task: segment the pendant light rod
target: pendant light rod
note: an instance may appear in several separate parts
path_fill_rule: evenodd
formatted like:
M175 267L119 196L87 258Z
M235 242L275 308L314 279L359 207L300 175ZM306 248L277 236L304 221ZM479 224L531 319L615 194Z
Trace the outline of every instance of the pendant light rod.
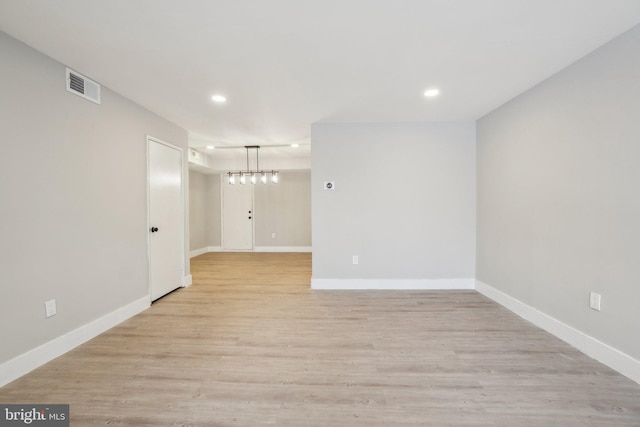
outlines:
M246 151L246 171L231 171L227 172L228 180L228 184L235 184L235 175L240 176L240 184L246 184L246 176L249 175L250 181L253 185L257 182L258 174L260 175L260 182L266 184L267 180L267 175L271 175L271 182L275 184L279 182L279 171L274 170L266 171L261 170L259 164L259 149L262 148L258 145L245 145L244 147ZM250 149L256 149L256 170L252 170L250 167L249 154Z

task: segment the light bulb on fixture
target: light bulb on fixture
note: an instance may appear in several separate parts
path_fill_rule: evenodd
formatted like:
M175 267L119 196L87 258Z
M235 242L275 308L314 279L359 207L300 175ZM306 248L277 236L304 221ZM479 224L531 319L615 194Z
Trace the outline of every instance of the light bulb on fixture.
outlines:
M234 171L228 171L227 174L229 184L235 184L236 180L235 175L239 176L238 180L240 184L246 184L248 180L252 184L256 184L260 180L263 184L267 184L269 175L271 176L270 182L276 185L279 181L279 171L275 170L266 171L260 169L260 164L258 154L259 146L245 146L246 152L246 170ZM249 151L251 149L256 150L255 165L255 170L251 166Z

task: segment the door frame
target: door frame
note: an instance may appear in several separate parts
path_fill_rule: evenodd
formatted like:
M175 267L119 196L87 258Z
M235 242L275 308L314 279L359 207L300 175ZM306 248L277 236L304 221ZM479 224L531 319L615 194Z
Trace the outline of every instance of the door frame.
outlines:
M220 174L220 185L221 211L220 222L221 230L220 228L221 247L223 252L255 252L255 188L254 184L244 184L246 186L251 185L252 187L251 195L252 215L252 223L251 221L252 229L252 236L251 249L241 250L225 250L224 237L224 223L225 219L224 210L224 185L232 185L225 181L226 174ZM242 184L236 183L235 185L242 185Z
M157 143L178 151L180 155L180 205L179 212L181 225L180 229L181 251L182 255L180 265L180 272L181 282L180 287L185 287L185 257L184 253L185 241L185 192L184 149L175 145L162 140L147 134L146 137L146 164L147 168L146 175L146 194L147 198L146 203L147 213L146 228L147 238L148 286L148 294L150 302L152 302L151 281L151 253L150 249L151 239L150 229L151 225L150 212L150 144Z

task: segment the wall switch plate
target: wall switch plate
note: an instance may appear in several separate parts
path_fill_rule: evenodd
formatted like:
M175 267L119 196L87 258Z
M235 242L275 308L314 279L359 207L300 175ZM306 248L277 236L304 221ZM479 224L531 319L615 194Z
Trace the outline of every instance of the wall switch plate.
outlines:
M593 310L601 311L601 295L593 292L592 292L590 294L590 308L595 309Z
M352 258L352 263L355 265L357 265L359 261L359 257L356 255L355 254Z
M271 238L274 239L276 238L276 233L274 233L276 232L272 233Z
M46 301L45 304L45 309L46 317L48 318L54 316L57 312L56 303L56 299L51 299L53 300Z

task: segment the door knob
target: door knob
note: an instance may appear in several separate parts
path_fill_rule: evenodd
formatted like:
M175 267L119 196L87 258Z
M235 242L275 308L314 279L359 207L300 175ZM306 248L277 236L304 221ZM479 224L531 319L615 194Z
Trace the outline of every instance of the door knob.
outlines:
M151 227L151 232L154 233L158 231L158 227Z

